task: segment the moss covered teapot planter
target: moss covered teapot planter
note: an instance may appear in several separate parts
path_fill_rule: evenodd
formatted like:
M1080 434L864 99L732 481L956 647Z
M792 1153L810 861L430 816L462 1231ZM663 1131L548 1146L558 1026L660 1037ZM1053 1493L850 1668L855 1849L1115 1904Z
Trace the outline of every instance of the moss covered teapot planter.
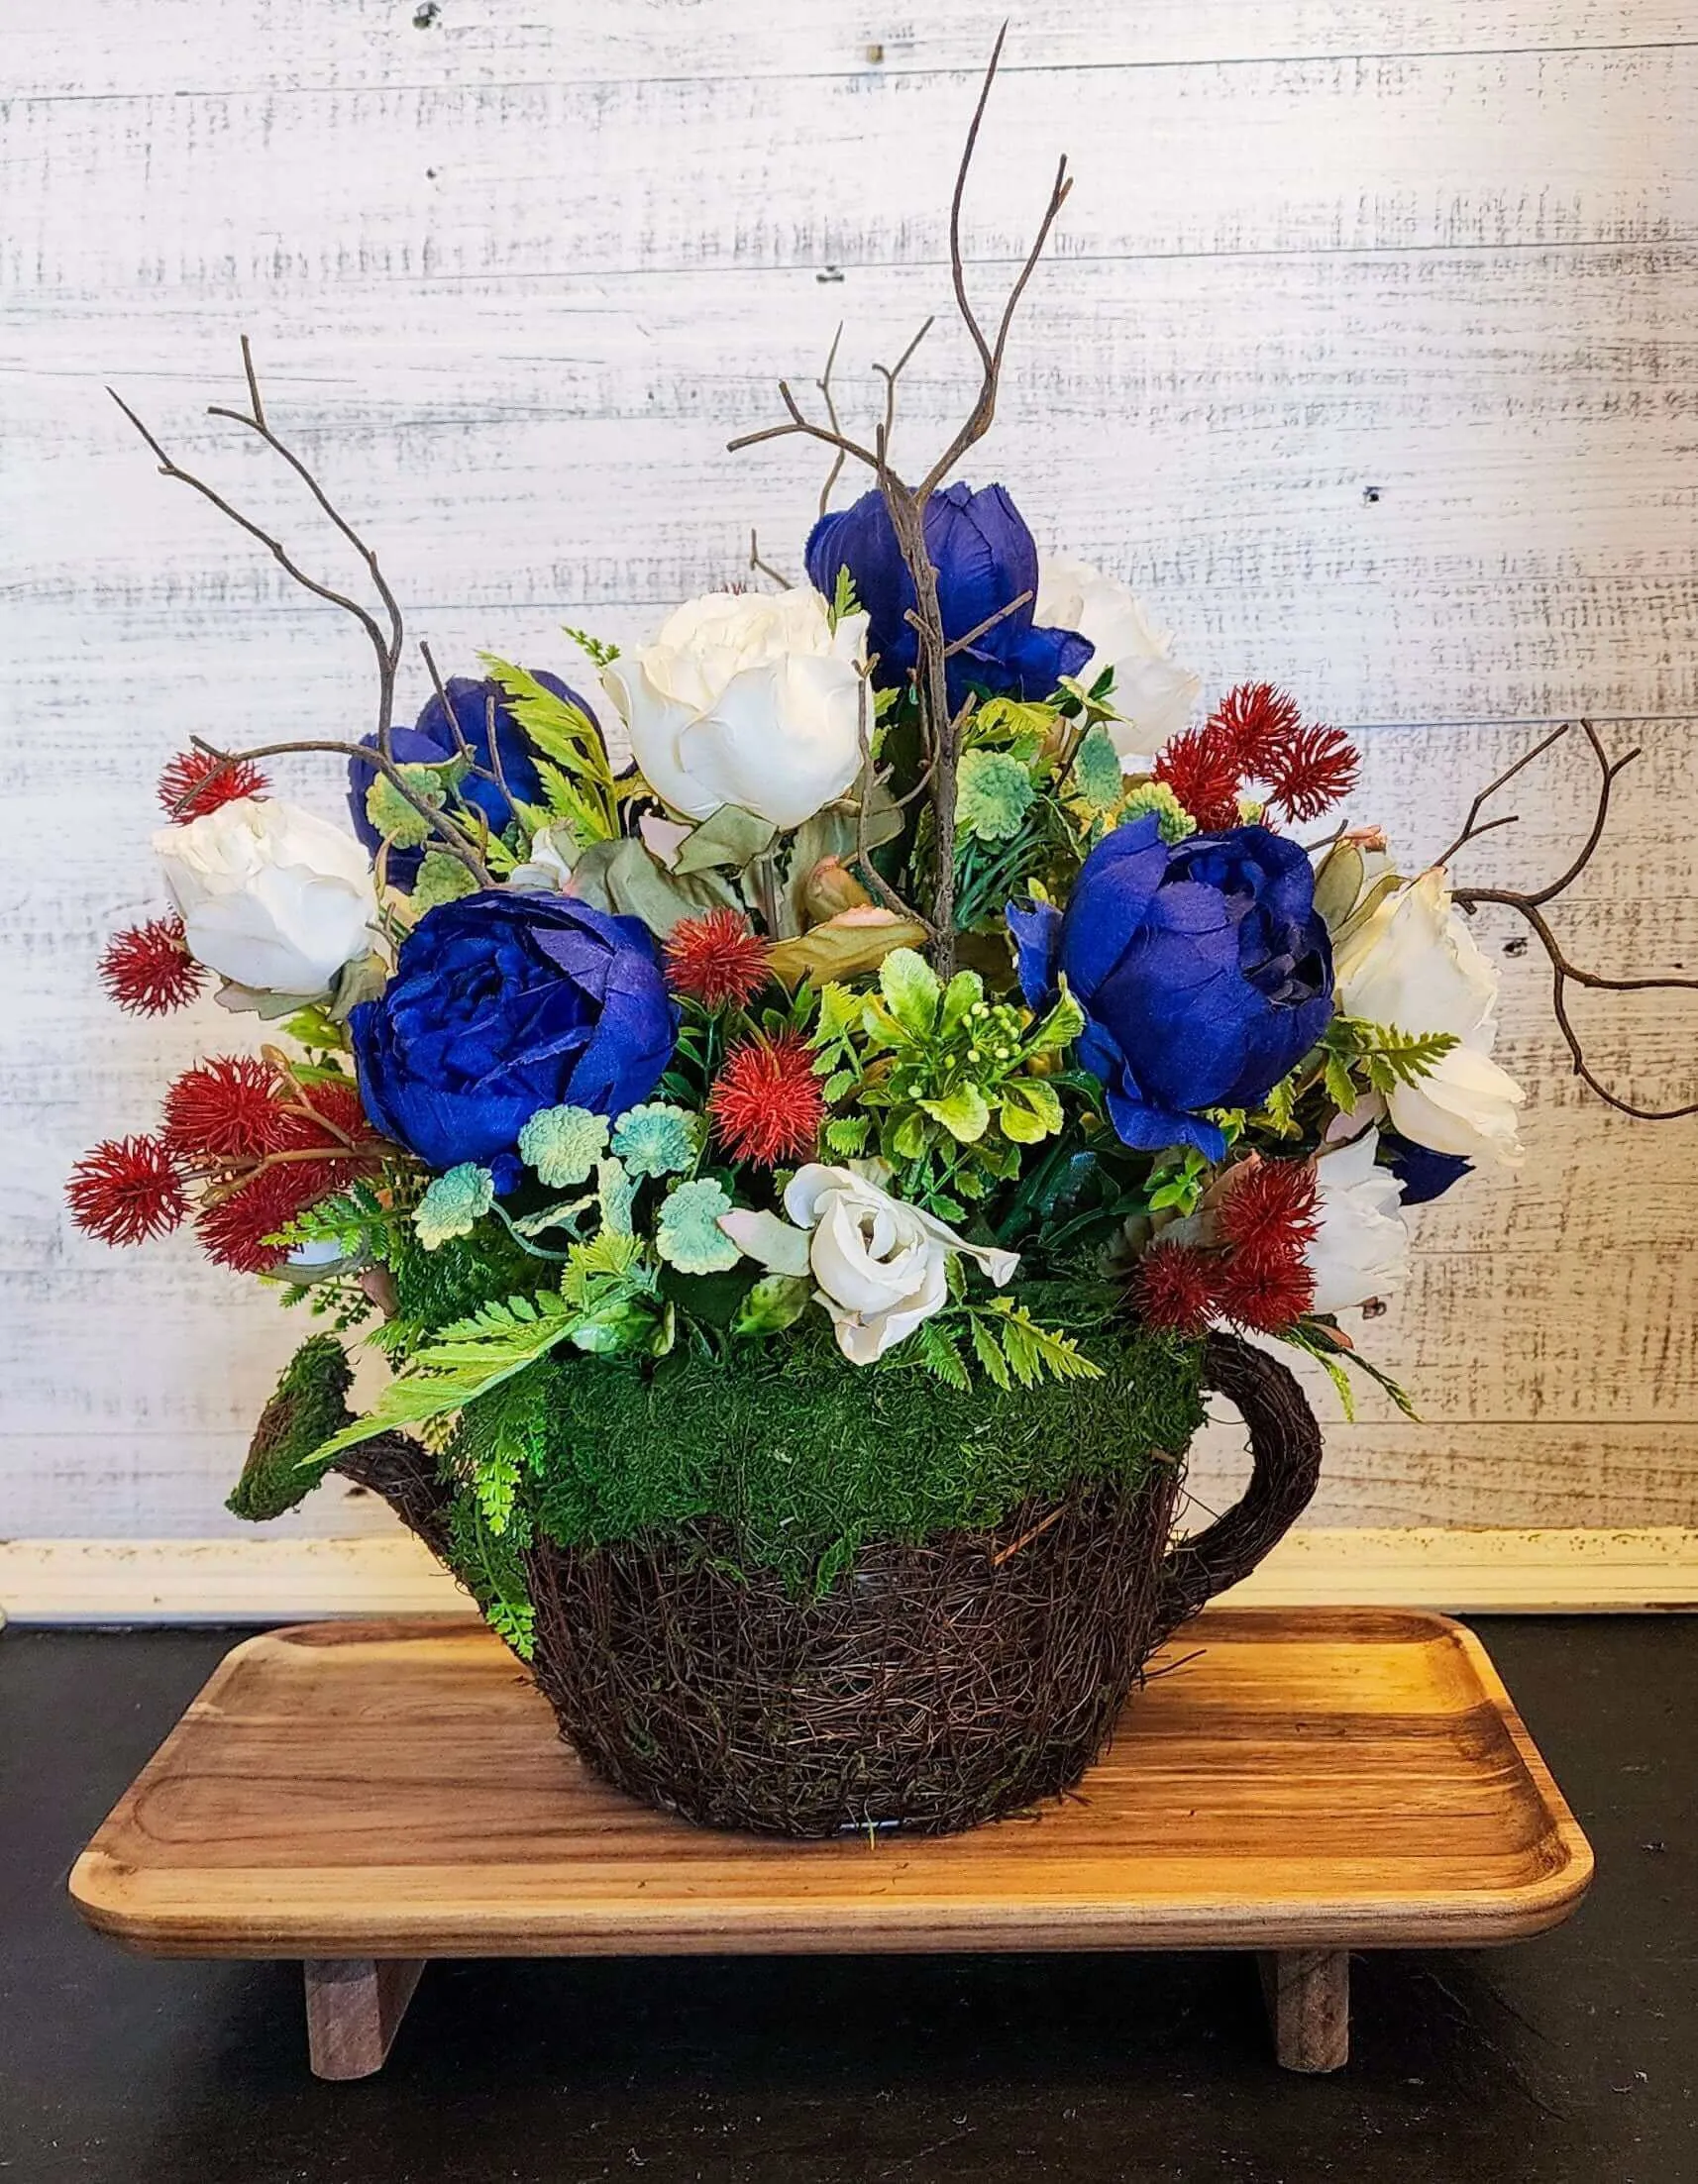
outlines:
M127 413L157 458L360 629L378 661L375 726L230 751L197 739L160 778L166 911L114 938L101 975L122 1007L151 1015L215 996L254 1036L177 1077L155 1131L98 1145L71 1175L70 1210L86 1233L125 1246L187 1224L214 1262L271 1282L330 1326L300 1347L265 1414L232 1507L276 1515L334 1467L381 1495L464 1582L536 1677L584 1759L631 1792L706 1822L787 1832L968 1826L1068 1788L1100 1749L1153 1646L1277 1540L1314 1491L1320 1436L1291 1375L1245 1336L1283 1341L1349 1392L1358 1371L1408 1404L1342 1322L1406 1278L1406 1208L1519 1153L1521 1090L1494 1059L1498 971L1468 929L1475 908L1521 917L1552 961L1556 1014L1580 1076L1630 1113L1590 1070L1564 1005L1565 981L1639 988L1568 965L1544 913L1595 854L1622 766L1581 722L1598 784L1595 823L1568 867L1537 889L1450 885L1449 865L1505 819L1482 806L1568 731L1548 736L1476 797L1450 850L1424 871L1399 871L1382 832L1340 812L1362 773L1352 741L1265 680L1203 695L1123 582L1038 546L1008 489L953 474L992 425L1010 319L1069 188L1062 162L1028 260L990 329L974 313L952 219L954 288L981 370L962 427L922 469L894 431L902 359L879 378L877 428L857 440L825 377L817 415L783 388L784 417L747 441L799 440L831 463L816 522L757 575L683 603L634 651L574 631L587 688L484 655L484 676L441 677L368 545L277 428L245 342L243 426L301 478L371 579L370 601L328 589ZM1255 1468L1243 1500L1200 1536L1169 1544L1204 1389L1228 1395L1248 1422ZM282 752L339 755L349 825L275 797L264 767ZM353 1418L342 1336L359 1329L392 1368L373 1409ZM422 702L410 727L395 717L405 676ZM846 465L867 489L832 507Z
M1251 1570L1310 1501L1319 1471L1321 1435L1294 1378L1279 1362L1224 1334L1191 1346L1124 1334L1097 1345L1103 1379L964 1396L899 1375L865 1377L823 1347L737 1375L682 1362L645 1376L585 1360L560 1368L546 1478L526 1484L507 1533L494 1537L445 1469L414 1441L388 1435L346 1450L336 1468L381 1496L521 1646L570 1742L598 1774L635 1796L702 1823L802 1836L887 1826L938 1833L1022 1811L1075 1785L1103 1747L1150 1653L1208 1599ZM335 1417L347 1372L334 1343L304 1357L264 1419L237 1506L256 1514L291 1492L290 1473ZM1170 1545L1188 1439L1206 1387L1229 1397L1247 1421L1254 1462L1247 1493L1207 1530Z

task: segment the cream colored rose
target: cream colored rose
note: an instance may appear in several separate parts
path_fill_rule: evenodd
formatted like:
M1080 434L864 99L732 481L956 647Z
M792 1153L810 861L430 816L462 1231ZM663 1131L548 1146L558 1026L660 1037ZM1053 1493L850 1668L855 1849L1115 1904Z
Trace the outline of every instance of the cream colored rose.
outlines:
M721 1216L719 1225L744 1252L774 1272L813 1276L819 1300L834 1322L840 1351L854 1364L870 1364L943 1307L948 1298L947 1261L953 1252L973 1257L997 1287L1005 1286L1018 1266L1017 1254L970 1244L932 1216L896 1198L882 1187L880 1163L844 1167L810 1163L798 1171L787 1189L784 1203L794 1227L769 1213L735 1211Z
M1107 724L1116 749L1132 771L1146 771L1152 754L1188 724L1201 690L1201 677L1171 659L1172 636L1155 630L1129 587L1081 560L1041 557L1034 619L1040 626L1069 628L1082 634L1093 647L1092 659L1075 678L1088 690L1106 667L1114 667L1114 680L1107 697L1119 717Z
M1519 1085L1490 1058L1496 1037L1497 970L1481 952L1452 901L1442 871L1434 867L1381 902L1335 952L1334 975L1338 1005L1350 1015L1409 1033L1450 1032L1460 1043L1415 1084L1395 1087L1385 1100L1392 1125L1402 1135L1433 1150L1513 1164L1521 1158L1516 1112L1526 1096Z
M1408 1275L1409 1233L1400 1210L1402 1187L1392 1172L1375 1165L1380 1133L1372 1127L1352 1142L1323 1151L1316 1165L1320 1222L1305 1255L1316 1284L1314 1310L1334 1313L1401 1289Z
M368 952L377 907L371 862L361 844L344 829L279 799L239 798L187 823L159 829L153 838L171 897L183 919L188 952L197 961L241 987L305 997L323 992L346 964Z
M647 781L672 809L690 819L703 820L726 803L741 806L781 828L793 829L849 788L860 770L859 683L867 623L864 615L844 616L832 631L825 598L805 585L774 594L715 593L686 603L667 619L654 643L608 665L601 676L626 725L634 757Z

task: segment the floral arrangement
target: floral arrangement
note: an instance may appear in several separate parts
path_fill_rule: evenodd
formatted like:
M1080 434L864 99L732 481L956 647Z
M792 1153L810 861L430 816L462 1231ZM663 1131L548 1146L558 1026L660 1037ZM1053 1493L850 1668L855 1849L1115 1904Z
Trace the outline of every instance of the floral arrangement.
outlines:
M317 1336L297 1358L233 1506L258 1515L288 1506L343 1451L397 1428L422 1432L458 1483L485 1581L521 1641L523 1612L496 1548L549 1504L549 1422L586 1372L648 1387L669 1357L728 1377L786 1351L819 1371L997 1394L1182 1365L1214 1325L1275 1337L1323 1361L1346 1398L1352 1369L1390 1386L1344 1322L1404 1281L1408 1212L1483 1163L1516 1163L1522 1091L1494 1058L1498 974L1469 932L1479 903L1518 908L1551 956L1562 1028L1564 982L1624 986L1568 965L1543 914L1595 847L1618 770L1586 726L1602 781L1598 825L1570 871L1536 892L1452 886L1449 864L1482 831L1483 792L1453 850L1420 871L1399 865L1380 826L1344 815L1360 770L1351 739L1264 680L1209 695L1115 576L1041 552L1009 491L948 478L990 424L1011 312L1069 187L1062 168L1030 258L993 328L956 292L984 370L968 423L912 484L892 467L898 363L870 445L842 430L828 365L821 422L783 389L787 417L764 434L821 442L833 467L794 583L752 554L754 579L684 603L631 653L576 631L578 682L495 659L446 681L421 647L430 691L412 726L396 724L404 621L375 557L269 422L246 344L247 409L223 411L302 476L369 572L375 606L334 591L142 431L166 473L193 486L365 631L379 671L371 732L233 752L198 742L163 770L157 848L171 908L112 941L101 974L122 1008L159 1013L203 992L264 1022L257 1050L212 1056L177 1078L155 1130L97 1146L68 1187L76 1222L116 1245L191 1224L207 1255L373 1341L394 1373L368 1416L349 1416L342 1344ZM347 770L346 825L273 795L264 762L295 749L331 752ZM870 488L833 508L844 465L864 465Z

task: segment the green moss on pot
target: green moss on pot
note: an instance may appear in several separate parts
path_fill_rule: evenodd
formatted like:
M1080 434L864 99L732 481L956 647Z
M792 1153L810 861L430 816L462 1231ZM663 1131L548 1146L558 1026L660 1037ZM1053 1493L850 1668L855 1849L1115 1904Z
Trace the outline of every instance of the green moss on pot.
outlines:
M1181 1456L1203 1418L1199 1345L1118 1325L1094 1330L1081 1345L1104 1372L1101 1379L957 1393L911 1365L849 1366L826 1334L742 1353L730 1365L693 1353L678 1353L649 1368L603 1359L567 1360L551 1368L539 1448L524 1493L540 1531L566 1547L607 1543L716 1517L732 1529L739 1553L797 1582L824 1583L867 1540L920 1541L943 1531L992 1527L1027 1499L1057 1500L1076 1487L1114 1478L1135 1484L1154 1461Z

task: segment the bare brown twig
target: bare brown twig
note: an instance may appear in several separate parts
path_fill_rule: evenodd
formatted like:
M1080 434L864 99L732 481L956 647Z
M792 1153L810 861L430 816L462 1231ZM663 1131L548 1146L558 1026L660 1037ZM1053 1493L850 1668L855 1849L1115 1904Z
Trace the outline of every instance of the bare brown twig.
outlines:
M801 435L833 449L837 456L827 485L834 483L844 460L852 458L873 471L916 597L909 618L917 632L915 676L931 804L934 873L929 923L935 965L944 978L954 969L954 841L958 768L966 710L952 719L948 700L947 664L951 648L943 628L936 572L925 541L925 514L930 495L994 420L1003 364L1012 319L1072 186L1062 157L1036 235L1004 303L994 335L986 331L968 296L961 239L961 217L967 182L1007 33L1006 23L997 39L970 122L952 193L949 227L951 276L957 307L980 359L981 382L967 418L916 486L907 484L890 463L897 378L932 323L928 320L892 367L880 367L888 397L872 450L843 433L826 383L828 426L807 418L787 381L778 387L789 421L731 440L733 452L777 438Z
M1578 723L1599 769L1598 793L1592 821L1581 847L1561 874L1537 889L1469 887L1452 889L1452 899L1467 912L1489 903L1509 908L1527 923L1546 955L1552 974L1552 1011L1571 1058L1573 1071L1600 1098L1623 1113L1644 1120L1669 1120L1698 1114L1698 1098L1674 1107L1650 1108L1623 1098L1610 1090L1590 1067L1568 1008L1568 986L1614 992L1698 989L1698 978L1674 976L1623 978L1587 971L1572 963L1543 913L1545 905L1566 891L1586 869L1601 845L1616 780L1641 754L1637 748L1611 760L1592 722L1583 719ZM1474 797L1461 833L1435 864L1446 866L1458 851L1494 828L1514 822L1512 815L1478 824L1480 811L1493 794L1570 732L1571 724L1563 724L1510 766Z
M758 542L758 530L751 526L749 564L751 570L766 574L785 589L793 588L790 579L761 557Z
M186 484L267 552L298 586L350 615L367 635L377 661L378 692L375 747L330 739L297 739L230 753L199 737L191 738L192 747L230 765L265 757L300 753L334 753L372 767L425 822L447 851L466 865L481 887L492 884L491 875L474 839L447 814L435 808L411 786L392 758L392 726L396 680L404 639L403 615L374 552L333 502L308 465L271 427L265 413L250 340L241 336L242 360L251 408L246 412L212 404L207 414L239 424L256 435L303 481L317 506L365 563L384 613L386 631L367 606L306 572L281 543L202 478L178 465L135 411L112 388L107 391L157 459L162 475ZM440 693L442 684L426 655Z

